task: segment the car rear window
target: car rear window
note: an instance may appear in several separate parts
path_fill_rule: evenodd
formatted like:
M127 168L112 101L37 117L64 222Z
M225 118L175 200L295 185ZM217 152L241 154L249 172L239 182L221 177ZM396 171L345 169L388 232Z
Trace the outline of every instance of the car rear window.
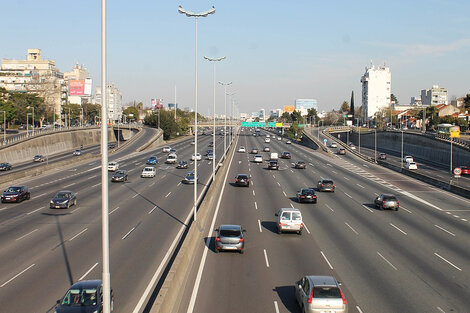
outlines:
M238 175L238 179L246 179L249 177L246 175Z
M339 289L336 287L314 287L314 298L341 298L341 295Z
M292 220L297 221L301 220L301 214L297 212L293 212L292 215Z
M384 201L397 201L397 198L394 196L385 196L383 197Z
M226 230L222 229L221 231L220 229L220 236L225 237L240 237L240 230Z
M333 181L329 180L323 180L323 182L321 183L326 184L333 184Z
M303 189L302 192L304 195L313 195L316 193L311 189Z

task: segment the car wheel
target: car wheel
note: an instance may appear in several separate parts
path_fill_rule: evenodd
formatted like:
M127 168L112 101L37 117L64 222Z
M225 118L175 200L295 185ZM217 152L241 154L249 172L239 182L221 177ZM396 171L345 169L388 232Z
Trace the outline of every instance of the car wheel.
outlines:
M399 207L397 207L396 206L395 211L398 211L399 209Z
M239 252L240 254L244 254L244 250L242 248Z
M70 202L68 202L66 208L69 209L70 207Z
M219 253L219 251L216 247L214 250L215 253Z
M281 234L281 229L279 227L277 230L278 235L279 234Z
M299 232L296 234L301 235L302 235L302 230L299 230L301 231L297 231Z
M28 200L30 200L30 194L28 194L26 198Z

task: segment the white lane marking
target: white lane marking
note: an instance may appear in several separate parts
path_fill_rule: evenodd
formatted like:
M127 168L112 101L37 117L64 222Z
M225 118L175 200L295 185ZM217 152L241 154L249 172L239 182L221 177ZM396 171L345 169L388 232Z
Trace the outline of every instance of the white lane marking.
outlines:
M273 175L272 175L274 179L275 177L274 173Z
M346 177L342 177L345 178L343 179L350 180L350 179Z
M127 234L122 237L122 240L126 239L136 228L135 225Z
M171 193L171 190L170 192L164 197L168 197Z
M445 212L446 214L451 215L453 213L449 212Z
M141 164L143 162L137 162L139 163L134 163L135 166L137 166Z
M369 168L369 166L365 164L363 164L364 167Z
M1 208L0 211L2 211L8 209L10 207L4 207L6 208Z
M435 255L443 260L455 268L460 271L462 271L462 269L458 267L443 257L438 254L439 253L434 253Z
M327 166L333 167L331 164L327 163Z
M364 205L361 205L368 210L372 213L373 213L373 210L368 207Z
M410 193L406 191L401 191L402 194L407 196L411 198L429 206L438 210L438 211L442 211L444 210L430 203L425 200Z
M379 194L377 193L373 193L377 196L379 196Z
M100 185L101 185L101 183L97 183L99 184L96 184L90 187L94 188L92 187L96 187Z
M391 223L389 223L390 225L405 235L407 235L407 233L402 230L398 227Z
M133 198L137 197L139 194L138 193L133 196L131 197Z
M460 217L456 215L452 215L454 216L453 217L458 218Z
M98 262L94 264L83 276L78 279L78 281L80 281L84 279L99 263Z
M356 309L357 309L359 313L363 313L363 312L358 305L357 307L356 305Z
M278 313L279 313L279 309L278 306L277 301L274 301L275 312Z
M29 215L34 213L45 208L46 207L41 207L33 211L26 213L26 215Z
M353 197L348 194L349 193L344 192L344 194L350 198L351 198Z
M351 226L346 222L345 223L357 236L358 234L358 232Z
M262 232L261 224L259 219L258 218L259 231Z
M294 207L292 203L291 202L290 204L293 209Z
M332 170L332 172L335 174L339 174L337 172Z
M97 162L93 162L91 163L87 164L90 166L95 164Z
M181 185L181 181L176 185L179 186Z
M468 220L463 218L461 220L466 222Z
M455 237L456 235L453 233L445 229L444 228L437 225L434 225L434 226L447 233Z
M254 202L255 208L257 211L258 209L258 207L256 202Z
M304 222L304 226L308 234L310 234L310 232L307 227L305 223Z
M335 211L327 204L324 205L333 212Z
M412 212L404 207L402 206L400 206L400 208L411 214L412 214Z
M70 212L73 213L81 208L79 207L75 208L75 209Z
M265 261L266 261L266 265L269 269L269 263L267 255L266 249L263 249L264 253Z
M47 194L48 193L44 193L42 194L41 194L37 196L31 198L31 199L35 199L43 196Z
M119 206L117 207L110 212L109 211L109 215L113 213L114 212L119 209Z
M31 265L19 273L17 274L9 280L4 283L1 286L0 284L0 288L4 287L6 285L10 282L15 279L34 266L36 265L34 264Z
M355 184L358 186L362 188L366 188L365 187L359 184Z
M442 313L445 313L445 311L439 307L436 307L437 310Z
M150 184L149 187L153 186L155 183L156 182L154 182Z
M389 261L381 254L379 254L381 253L377 251L377 254L384 260L393 268L396 270L399 270Z
M309 163L310 166L315 166L311 163Z
M77 183L73 183L69 184L62 187L65 188L75 185Z
M20 240L28 236L37 231L39 230L37 229L36 229L32 231L14 240L16 241Z
M96 175L94 175L89 177L88 176L87 180L92 179L98 176Z
M323 257L327 263L331 270L333 270L333 268L331 264L323 252L324 251L320 251Z
M87 228L84 229L80 232L68 240L70 241L74 240L74 239L86 231L87 231Z
M256 191L252 190L253 196L255 196L255 192Z
M283 193L285 196L286 198L287 196L287 195L284 190Z

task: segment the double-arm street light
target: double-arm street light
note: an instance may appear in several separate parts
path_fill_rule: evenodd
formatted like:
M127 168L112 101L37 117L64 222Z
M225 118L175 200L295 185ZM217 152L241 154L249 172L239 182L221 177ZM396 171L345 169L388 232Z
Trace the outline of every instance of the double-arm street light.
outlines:
M209 60L207 61L213 62L213 149L212 172L212 176L213 182L215 179L215 174L216 152L216 141L215 137L216 131L216 115L215 111L216 105L216 63L225 59L226 58L225 56L218 58L210 58L204 55L204 59Z
M178 11L179 13L184 14L188 17L195 17L195 116L195 120L194 125L195 133L194 164L194 204L193 209L194 221L196 221L197 197L197 181L198 183L197 174L197 128L198 130L197 122L198 106L197 108L198 102L198 95L197 91L198 83L198 59L197 55L198 48L197 50L198 36L198 17L206 17L211 14L214 14L216 10L213 6L210 10L198 13L191 12L186 10L179 6Z
M226 83L222 82L220 82L218 83L224 86L224 99L225 97L224 104L224 145L224 161L226 157L226 149L227 151L226 142L227 123L227 86L231 85L233 83L231 82Z

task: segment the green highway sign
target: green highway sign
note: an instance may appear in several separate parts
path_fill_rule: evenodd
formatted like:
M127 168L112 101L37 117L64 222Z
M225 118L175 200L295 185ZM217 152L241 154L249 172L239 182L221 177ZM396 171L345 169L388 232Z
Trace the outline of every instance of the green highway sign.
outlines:
M243 127L262 127L262 128L266 127L266 123L264 122L242 122L241 125Z
M267 128L268 127L276 127L276 122L268 122Z

